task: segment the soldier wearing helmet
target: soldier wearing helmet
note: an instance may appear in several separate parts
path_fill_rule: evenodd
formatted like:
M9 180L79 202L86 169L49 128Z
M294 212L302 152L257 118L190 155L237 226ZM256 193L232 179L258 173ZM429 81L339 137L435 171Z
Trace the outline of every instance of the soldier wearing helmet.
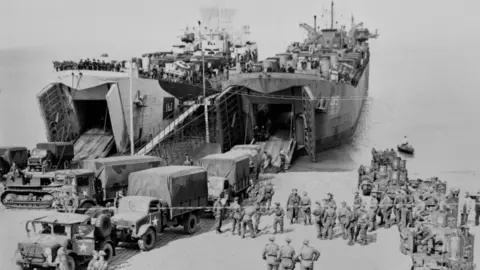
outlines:
M277 270L279 266L279 262L277 259L278 256L280 251L280 247L275 243L275 238L276 237L272 236L269 239L270 243L266 244L263 250L262 254L262 258L267 261L267 270Z
M293 270L295 266L295 262L296 256L294 248L290 245L291 241L291 237L286 237L285 242L285 243L280 249L277 259L280 260L281 265L284 270Z

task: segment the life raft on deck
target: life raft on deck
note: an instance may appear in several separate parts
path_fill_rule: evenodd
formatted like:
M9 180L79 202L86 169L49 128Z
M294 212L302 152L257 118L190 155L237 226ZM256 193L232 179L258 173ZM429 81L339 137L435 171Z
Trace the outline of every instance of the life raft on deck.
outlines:
M183 61L176 61L175 64L179 67L183 69L190 69L190 66L186 63Z
M411 145L407 144L408 145L397 145L397 147L398 151L403 153L410 154L414 154L414 149Z

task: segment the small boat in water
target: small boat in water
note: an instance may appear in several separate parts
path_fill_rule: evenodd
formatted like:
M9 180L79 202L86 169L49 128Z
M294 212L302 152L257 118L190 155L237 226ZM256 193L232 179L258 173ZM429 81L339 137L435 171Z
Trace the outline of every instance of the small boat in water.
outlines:
M397 145L397 148L399 152L407 154L413 155L415 150L411 145L407 144L403 144L401 145Z

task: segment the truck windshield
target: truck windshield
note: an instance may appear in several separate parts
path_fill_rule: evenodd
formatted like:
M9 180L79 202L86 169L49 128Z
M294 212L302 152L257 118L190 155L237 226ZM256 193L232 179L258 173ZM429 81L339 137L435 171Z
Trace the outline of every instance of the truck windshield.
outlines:
M56 224L40 222L33 222L27 226L28 230L29 230L31 235L49 235L66 236L70 237L71 235L71 226L69 225L60 224Z
M138 212L147 213L149 205L143 200L136 199L130 198L122 198L119 202L118 212L120 213L131 212Z
M47 153L47 151L43 149L33 149L31 153L31 156L45 156Z

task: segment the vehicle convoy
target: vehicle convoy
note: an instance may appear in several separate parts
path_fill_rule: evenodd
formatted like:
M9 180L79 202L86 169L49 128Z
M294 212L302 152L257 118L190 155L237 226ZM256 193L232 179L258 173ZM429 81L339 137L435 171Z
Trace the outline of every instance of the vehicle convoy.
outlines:
M5 147L0 147L0 181L3 181L3 176L10 172L11 167L14 162L19 170L24 170L27 166L28 155L28 151L26 147L21 147L7 146Z
M116 230L116 239L121 242L137 242L140 249L145 251L150 250L155 246L157 234L162 232L167 227L183 226L184 232L188 234L194 233L197 226L199 217L207 205L208 190L207 185L207 173L202 167L188 166L166 166L141 171L130 174L128 184L127 196L120 199L116 214L111 218Z
M250 184L249 179L249 167L250 155L247 154L241 151L230 151L225 153L209 155L199 160L199 165L207 171L208 175L208 200L209 206L212 206L217 197L225 198L227 203L231 201L235 197L239 197L240 202L247 196L246 192ZM209 207L207 212L211 211Z
M262 163L261 156L262 145L250 144L243 144L241 145L236 145L229 151L237 151L247 153L250 157L250 178L254 180L258 179L258 178L261 168Z
M38 143L35 148L31 150L31 155L28 159L28 166L29 170L37 171L41 171L44 163L46 160L48 163L47 170L68 169L74 157L74 147L73 143L69 142L47 142L45 143Z
M29 185L8 185L5 191L0 197L2 204L8 208L39 208L37 209L50 208L53 204L58 210L73 211L83 213L90 208L97 205L104 205L109 202L113 202L117 198L118 192L126 190L130 173L150 168L161 166L161 158L149 156L120 156L91 160L82 160L80 165L81 169L62 170L46 173L33 173L30 177L31 179ZM41 179L38 181L31 180Z
M92 260L92 250L103 251L106 253L105 259L110 262L115 254L115 240L111 238L112 228L108 215L102 215L95 219L91 218L90 216L70 213L58 213L56 212L51 214L31 220L26 223L27 240L19 243L18 244L15 261L20 269L57 269L55 262L59 253L59 249L64 248L65 253L69 269L76 269L77 266Z
M413 263L412 270L428 269L431 270L437 269L454 270L459 269L474 270L474 235L469 232L468 228L464 227L459 229L455 228L451 228L437 227L431 224L423 223L418 229L408 228L401 231L401 244L400 249L402 253L411 256ZM430 239L426 239L426 233L432 233L434 236Z

